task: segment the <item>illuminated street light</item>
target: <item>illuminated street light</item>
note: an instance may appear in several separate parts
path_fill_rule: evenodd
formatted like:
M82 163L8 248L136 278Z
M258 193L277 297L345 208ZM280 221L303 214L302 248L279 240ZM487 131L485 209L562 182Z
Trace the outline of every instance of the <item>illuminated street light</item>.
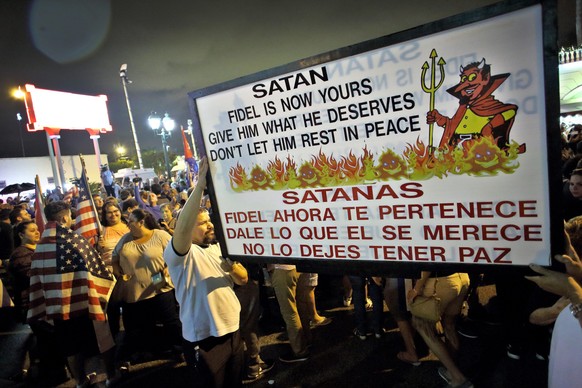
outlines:
M155 131L156 135L160 135L162 139L162 143L165 162L166 171L168 180L171 180L171 171L169 162L168 153L167 138L171 136L171 132L175 126L175 121L169 117L168 113L165 113L163 119L154 112L152 112L148 118L148 123L151 129Z
M25 98L25 93L19 86L18 88L13 90L12 95L13 97L17 99L22 100Z
M138 159L139 167L140 169L144 169L143 165L141 153L140 148L137 137L130 103L127 90L127 84L133 82L128 79L127 74L127 64L122 64L120 70L120 78L121 78L124 91L130 122L132 132Z
M126 155L126 147L121 144L115 144L114 147L115 152L117 155L117 160L119 161L123 161L128 160L127 156Z
M115 150L119 157L125 155L126 151L126 148L122 145L117 145Z

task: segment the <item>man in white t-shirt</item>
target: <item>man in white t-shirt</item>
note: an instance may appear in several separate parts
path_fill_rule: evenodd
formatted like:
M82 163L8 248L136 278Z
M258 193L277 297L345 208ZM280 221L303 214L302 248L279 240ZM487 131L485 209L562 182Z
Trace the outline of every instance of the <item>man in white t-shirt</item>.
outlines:
M184 352L187 363L193 374L193 384L197 387L230 387L242 385L244 359L243 346L239 332L240 304L233 290L233 284L245 285L248 280L247 271L241 264L222 258L220 248L215 242L214 229L206 210L200 208L201 198L206 185L206 176L208 169L208 161L204 158L200 164L199 181L186 203L177 221L172 240L163 254L172 280L175 286L176 298L180 306L180 319L182 323L182 332L185 342Z

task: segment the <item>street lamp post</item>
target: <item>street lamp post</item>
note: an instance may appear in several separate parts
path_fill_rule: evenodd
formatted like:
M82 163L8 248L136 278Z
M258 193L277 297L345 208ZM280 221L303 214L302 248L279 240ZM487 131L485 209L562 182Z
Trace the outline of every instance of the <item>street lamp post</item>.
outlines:
M26 157L25 150L22 133L23 132L22 121L23 119L20 113L17 113L16 116L18 123L18 129L21 145L23 157Z
M154 111L148 118L148 122L150 127L154 130L156 134L161 136L167 177L171 181L171 172L169 160L168 155L168 151L167 138L171 136L171 132L175 126L175 121L169 117L168 113L165 113L164 117L160 118Z
M133 136L140 170L144 168L142 159L141 152L137 137L130 103L127 90L127 84L132 82L127 78L127 64L122 64L120 70L120 78L121 78L125 96L130 122L132 132Z

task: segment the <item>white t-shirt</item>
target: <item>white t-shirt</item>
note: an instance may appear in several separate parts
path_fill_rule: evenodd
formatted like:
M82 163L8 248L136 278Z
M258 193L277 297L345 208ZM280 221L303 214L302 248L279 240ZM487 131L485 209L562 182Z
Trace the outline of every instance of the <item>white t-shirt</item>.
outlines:
M555 323L552 337L549 361L548 388L557 388L580 387L582 383L582 370L581 366L582 354L582 328L579 323L578 319L572 316L569 307L565 307L559 315Z
M196 342L212 336L220 337L238 330L241 306L233 290L234 283L230 277L221 267L221 251L218 244L210 245L207 249L193 244L186 256L179 256L174 249L171 241L164 251L164 258L167 264L170 275L175 287L176 298L180 306L180 319L182 323L182 334L187 341Z

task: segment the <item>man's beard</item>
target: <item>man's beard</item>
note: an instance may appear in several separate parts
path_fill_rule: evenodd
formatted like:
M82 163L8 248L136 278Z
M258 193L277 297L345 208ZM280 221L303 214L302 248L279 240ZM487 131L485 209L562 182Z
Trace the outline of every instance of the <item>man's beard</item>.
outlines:
M216 241L216 237L214 231L210 231L210 232L205 233L203 243L206 244L214 244Z

